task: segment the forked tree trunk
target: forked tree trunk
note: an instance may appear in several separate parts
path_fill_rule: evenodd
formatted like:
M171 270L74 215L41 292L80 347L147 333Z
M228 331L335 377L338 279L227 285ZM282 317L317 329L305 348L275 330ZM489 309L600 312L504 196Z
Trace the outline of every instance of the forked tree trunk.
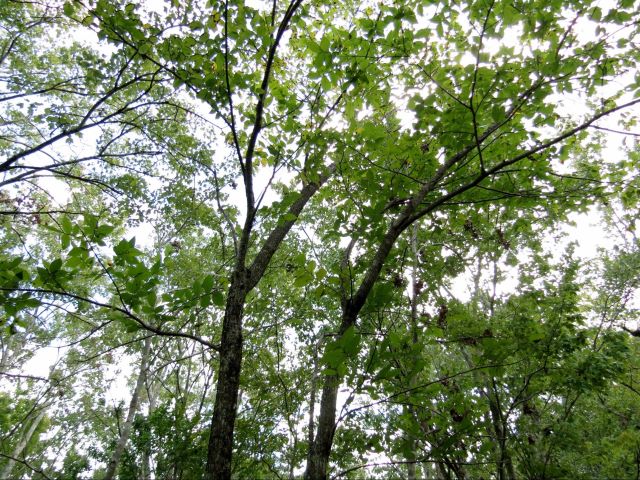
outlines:
M338 390L341 378L337 375L325 375L321 399L317 430L315 437L309 448L305 478L309 480L323 479L327 478L328 463L336 427L336 410ZM348 311L343 317L337 338L341 338L345 331L355 323L356 315L349 315Z
M146 337L140 363L140 369L134 390L130 402L126 420L123 426L114 452L108 463L105 475L103 480L112 480L115 476L118 467L123 453L129 438L135 416L139 403L139 399L145 384L146 373L148 366L151 342L151 337Z
M437 475L438 480L450 480L451 476L444 462L442 461L438 461L437 463L438 473L438 477Z
M338 391L341 379L338 375L325 375L320 407L317 433L313 443L310 448L305 476L306 480L326 480L329 460L336 427L336 410ZM355 295L343 298L342 311L342 319L335 340L341 339L347 329L355 325L358 315L379 275L383 265L397 238L408 225L402 225L401 221L396 221L389 229L380 244L377 252Z
M209 439L205 480L225 480L231 478L234 427L236 417L243 349L242 323L245 303L247 295L258 283L263 276L272 258L305 206L311 198L336 170L334 163L321 175L317 182L309 182L299 191L300 195L287 210L291 219L281 222L272 230L254 259L250 267L246 268L245 264L252 225L252 214L248 216L240 244L236 266L228 292L219 353L219 364L216 395Z
M433 175L430 180L423 184L419 191L409 199L398 215L391 222L377 247L372 259L355 293L351 295L351 289L343 285L342 312L342 319L339 332L336 340L340 339L345 331L354 324L372 289L379 277L381 271L398 237L420 217L414 215L426 197L458 162L466 157L476 146L472 145L464 148L444 162ZM335 411L338 388L341 380L336 376L326 375L321 403L318 430L316 438L311 448L305 477L310 480L326 480L328 462L335 429ZM456 192L462 192L472 187L481 181L483 177L481 176ZM427 207L421 207L423 213L436 208L441 200L436 200ZM483 134L482 141L486 138L498 127L493 125Z

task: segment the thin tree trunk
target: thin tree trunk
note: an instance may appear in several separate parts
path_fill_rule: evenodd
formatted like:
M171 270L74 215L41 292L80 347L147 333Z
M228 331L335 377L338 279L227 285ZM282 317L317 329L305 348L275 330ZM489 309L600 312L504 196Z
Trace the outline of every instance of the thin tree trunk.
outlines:
M498 480L515 480L515 473L512 460L507 445L507 423L504 417L494 379L487 379L485 375L480 372L476 372L475 376L480 382L485 384L485 393L489 406L489 414L491 421L495 438L497 475ZM494 255L491 261L493 267L492 272L492 289L489 301L489 314L490 318L494 318L498 277L498 266L497 259ZM479 255L475 285L474 298L477 303L481 292L480 285L480 277L482 270L482 263L483 257ZM475 366L468 355L463 351L463 355L471 369ZM478 307L480 310L481 306L478 302Z
M416 480L417 476L416 462L416 458L415 450L416 440L410 436L407 441L408 441L410 445L411 453L405 457L405 458L408 463L406 464L407 472L407 480ZM407 411L410 413L414 410L410 407L406 407Z
M6 372L10 367L11 351L14 335L9 335L0 339L0 372Z
M13 458L9 459L3 470L0 474L0 479L6 479L13 478L11 474L15 464L15 459L20 458L29 442L33 436L43 417L45 416L46 410L43 408L34 420L25 434L18 443L12 453Z
M153 478L151 470L151 464L150 445L145 445L143 452L142 451L141 470L139 480L148 480ZM148 403L148 410L147 419L150 419L156 407L156 398L155 385L150 382L149 375L145 375L145 386Z
M510 454L507 447L506 442L507 431L497 396L492 390L491 386L487 384L485 388L486 390L486 396L489 404L490 414L495 436L497 450L497 456L496 460L497 466L497 476L498 480L515 480L515 474Z
M442 461L438 461L437 463L439 475L438 474L438 479L441 480L450 480L451 476L444 462Z
M297 449L298 441L297 435L296 437L294 437L293 445L290 463L289 468L289 480L295 480L295 453Z
M315 437L309 446L307 461L307 465L304 478L307 480L323 480L327 478L328 463L335 431L336 411L338 389L340 382L340 377L337 375L325 375L321 399L317 431ZM347 303L343 301L343 316L339 332L336 338L341 338L345 331L350 327L354 325L357 314L350 314ZM345 258L347 258L351 249L355 242L353 240L347 249Z
M311 454L311 447L314 443L315 431L315 408L317 395L319 371L319 365L318 352L321 343L324 337L322 334L313 347L313 370L310 389L309 400L308 440L307 463L309 463Z
M350 286L342 285L342 319L337 341L349 327L353 326L373 287L398 237L411 225L422 216L438 207L445 200L444 196L432 202L427 206L421 206L427 195L435 189L451 168L467 156L477 145L471 145L464 148L444 162L426 183L425 182L417 193L411 197L398 215L392 220L379 244L356 292L352 292ZM328 462L335 430L336 402L340 379L335 375L326 375L321 402L318 432L310 453L305 478L312 480L326 480ZM485 172L484 176L480 176L447 196L452 198L478 184L489 173ZM488 129L483 135L482 142L498 128L497 124ZM420 213L416 214L420 206Z
M103 480L112 480L115 476L116 471L118 467L123 453L129 438L132 426L138 407L140 395L144 386L149 357L151 342L151 337L146 337L140 363L140 370L132 396L130 402L126 420L121 430L120 438L118 440L115 451L108 463L105 475Z
M466 473L463 466L457 461L453 460L446 460L445 462L449 468L449 469L453 471L455 476L457 480L462 480L466 479Z
M418 296L420 292L420 287L418 281L418 249L417 242L418 224L414 223L412 227L411 236L411 247L413 259L411 274L411 281L412 289L410 303L411 312L410 317L410 323L413 345L417 344L418 340L417 318L418 316ZM416 480L417 476L416 467L416 440L413 434L409 433L407 440L410 446L411 453L406 457L407 462L407 480ZM410 414L413 418L415 415L415 408L411 405L405 407L405 413ZM415 374L409 378L409 388L415 387L416 381Z

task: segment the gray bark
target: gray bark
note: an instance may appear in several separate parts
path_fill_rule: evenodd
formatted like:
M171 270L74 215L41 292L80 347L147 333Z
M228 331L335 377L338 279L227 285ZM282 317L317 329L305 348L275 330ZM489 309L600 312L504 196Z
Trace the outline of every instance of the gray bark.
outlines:
M139 399L145 384L145 380L148 364L151 342L151 337L146 337L140 363L140 369L134 390L132 394L126 419L121 431L115 450L107 465L107 470L105 474L104 480L112 480L115 476L118 467L123 453L129 438L132 426L139 403Z
M242 320L247 291L246 274L237 274L230 287L223 324L216 394L208 447L206 478L213 480L230 478L234 428L237 411L237 407L243 349Z
M0 474L0 479L6 479L13 478L11 475L13 469L15 465L15 459L20 458L22 455L28 443L33 436L43 417L45 416L46 410L43 408L38 414L12 452L12 457L7 463Z
M413 259L411 274L412 289L410 305L411 310L410 321L413 345L418 342L418 330L417 326L419 286L418 281L418 265L419 257L417 241L418 225L416 222L413 226L411 234L411 248ZM417 476L416 462L416 440L412 434L408 434L408 441L411 447L411 454L405 459L412 463L407 463L407 480L416 480ZM407 406L405 410L415 418L415 408L412 406ZM415 388L416 380L414 375L409 380L409 384L410 388Z
M349 327L353 326L385 263L397 239L410 225L429 212L434 210L446 201L475 186L489 174L487 172L451 193L442 196L430 203L427 207L420 209L427 195L433 191L452 168L461 161L474 149L476 145L470 145L448 159L406 204L398 215L392 220L379 244L355 294L348 296L343 287L342 316L338 334L336 340L340 338ZM330 452L335 431L336 401L340 379L335 375L326 375L321 402L317 436L310 450L305 477L309 480L326 480ZM499 127L493 125L480 139L485 139Z
M156 407L156 392L154 383L150 382L148 373L145 377L145 386L148 403L148 418L151 416ZM151 469L151 462L149 446L142 451L141 470L139 480L147 480L153 477Z
M308 444L309 446L313 445L315 434L315 408L317 396L319 369L318 351L324 336L321 334L318 340L313 347L313 370L310 389L309 400L309 409L308 432ZM309 457L311 453L310 447L307 453L307 462L310 461Z

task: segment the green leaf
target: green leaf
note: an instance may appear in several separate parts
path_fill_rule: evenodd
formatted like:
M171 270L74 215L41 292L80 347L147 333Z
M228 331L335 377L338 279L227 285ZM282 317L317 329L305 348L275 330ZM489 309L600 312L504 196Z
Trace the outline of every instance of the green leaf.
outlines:
M354 326L350 326L343 334L339 342L341 346L345 353L349 356L353 356L357 354L359 350L360 336L357 334Z
M217 290L215 290L211 293L211 297L213 304L219 307L223 307L225 305L225 301L224 296L222 292Z
M128 317L120 317L120 321L123 325L125 329L126 332L131 333L138 331L142 329L142 327L139 323L132 319Z
M115 228L114 226L108 225L104 224L106 225L101 225L94 230L94 234L97 239L101 239L105 237L111 233Z
M62 266L62 261L59 257L51 262L48 268L48 270L52 273L54 273L60 270Z
M205 294L203 294L200 298L199 302L200 306L200 307L204 308L208 307L211 303L212 299L211 295Z
M299 288L305 287L307 285L312 281L313 281L313 274L305 270L299 271L298 275L294 281L294 287Z
M202 289L206 292L208 292L212 290L214 283L214 279L213 275L210 274L205 277L202 282Z
M343 350L335 346L332 348L328 348L325 352L323 358L323 362L327 365L332 368L336 368L345 361L346 357Z
M291 213L287 213L283 215L282 214L281 221L282 223L291 222L296 220L297 218L297 216L295 214Z
M73 2L65 2L64 6L63 7L63 12L65 16L69 17L73 17L75 13L75 8L73 4Z
M77 256L69 256L65 262L66 266L72 269L79 267L84 263L82 258Z
M73 226L69 218L65 215L61 217L59 222L60 224L61 229L64 234L70 235L72 232Z

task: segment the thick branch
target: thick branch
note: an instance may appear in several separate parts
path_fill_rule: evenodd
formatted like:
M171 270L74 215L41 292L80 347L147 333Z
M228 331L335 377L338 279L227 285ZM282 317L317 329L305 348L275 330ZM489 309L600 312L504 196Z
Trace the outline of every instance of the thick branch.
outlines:
M284 221L274 228L264 243L249 269L248 281L247 286L249 290L255 287L260 279L263 275L271 259L290 230L296 221L298 216L311 198L326 181L332 176L336 169L336 164L331 164L323 175L321 175L317 182L310 182L303 187L298 198L289 208L286 215L292 216L291 220Z

